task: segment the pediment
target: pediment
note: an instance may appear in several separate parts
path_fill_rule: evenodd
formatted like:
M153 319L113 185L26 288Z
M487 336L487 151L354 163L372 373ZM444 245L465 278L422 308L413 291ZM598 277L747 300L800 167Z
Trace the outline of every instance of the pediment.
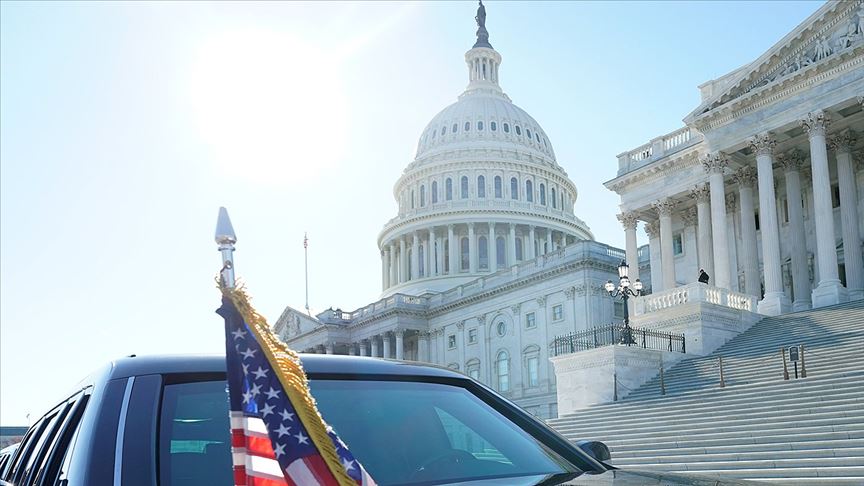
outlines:
M836 63L853 51L860 51L864 43L864 0L857 0L852 2L832 0L828 2L752 63L731 73L729 81L723 81L724 87L704 102L684 119L688 126L698 119L719 111L733 102L759 91L766 86L779 84L807 72L814 72L825 66Z

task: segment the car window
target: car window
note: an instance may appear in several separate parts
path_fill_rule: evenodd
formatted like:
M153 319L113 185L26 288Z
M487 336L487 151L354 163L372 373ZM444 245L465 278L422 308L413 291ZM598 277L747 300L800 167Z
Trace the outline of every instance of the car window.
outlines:
M579 472L576 467L545 446L468 390L456 385L408 381L338 380L312 379L310 386L322 415L379 485L451 482Z
M46 417L46 425L42 432L36 440L24 467L22 476L20 476L22 483L29 484L34 477L38 466L47 453L48 446L51 444L58 428L57 425L61 423L65 417L69 409L68 403L64 404L55 412L50 417Z
M3 479L15 482L23 473L23 466L33 448L34 443L40 435L42 431L47 423L46 419L43 418L30 427L23 438L16 455L13 458L7 474Z
M231 472L233 468L230 447L230 429L228 403L225 381L205 381L200 382L168 384L164 387L160 418L159 443L159 477L161 486L195 486L199 485L230 486L234 484Z
M82 393L70 400L70 410L63 424L59 427L53 443L50 447L50 454L45 457L35 478L45 484L56 484L59 480L58 476L61 465L66 464L74 446L82 416L89 398L89 393Z

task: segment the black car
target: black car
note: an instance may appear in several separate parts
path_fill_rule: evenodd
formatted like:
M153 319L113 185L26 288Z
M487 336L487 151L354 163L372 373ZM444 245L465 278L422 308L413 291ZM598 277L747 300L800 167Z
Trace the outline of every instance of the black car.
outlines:
M596 481L619 484L744 484L738 482L616 470L602 461L608 460L608 449L596 442L576 446L487 387L459 373L439 367L381 359L345 356L301 355L320 412L379 485L432 485L449 484L518 485L590 484ZM62 401L31 426L1 480L0 484L85 486L114 485L228 486L233 485L224 358L219 356L158 356L122 358L84 380Z

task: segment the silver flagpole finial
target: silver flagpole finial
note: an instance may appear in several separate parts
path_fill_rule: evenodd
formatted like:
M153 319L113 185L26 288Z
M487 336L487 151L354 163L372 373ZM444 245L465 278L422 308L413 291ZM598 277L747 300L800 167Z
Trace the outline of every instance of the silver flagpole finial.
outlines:
M237 240L234 230L227 212L226 208L220 206L215 234L215 241L222 256L223 266L220 274L225 286L233 289L235 285L233 256L234 246Z

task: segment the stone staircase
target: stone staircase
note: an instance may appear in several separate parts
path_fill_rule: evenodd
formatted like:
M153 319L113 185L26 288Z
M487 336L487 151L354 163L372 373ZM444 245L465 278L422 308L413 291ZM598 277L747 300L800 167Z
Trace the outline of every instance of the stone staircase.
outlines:
M708 356L686 358L665 372L666 397L660 395L659 379L652 379L616 403L593 406L576 413L549 420L549 424L570 440L593 439L605 442L611 449L613 466L647 470L705 474L787 484L864 485L864 300L832 307L764 319ZM793 368L789 364L790 381L784 381L780 348L804 343L807 377L795 380ZM722 356L726 388L719 388L718 356Z

